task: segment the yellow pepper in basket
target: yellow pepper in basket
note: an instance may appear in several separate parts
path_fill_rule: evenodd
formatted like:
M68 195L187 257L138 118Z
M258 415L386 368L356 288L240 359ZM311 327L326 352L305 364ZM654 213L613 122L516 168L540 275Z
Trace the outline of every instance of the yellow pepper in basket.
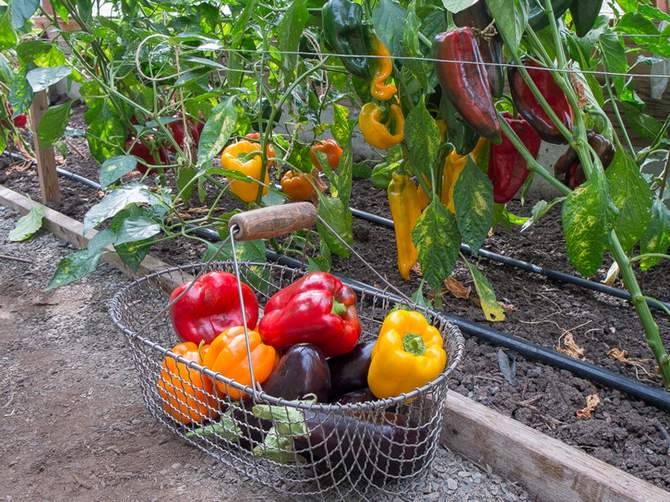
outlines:
M428 383L440 375L446 366L447 354L443 347L443 340L437 328L431 326L421 312L404 310L394 310L385 319L371 355L371 362L368 374L368 385L372 393L379 398L395 397L411 391Z

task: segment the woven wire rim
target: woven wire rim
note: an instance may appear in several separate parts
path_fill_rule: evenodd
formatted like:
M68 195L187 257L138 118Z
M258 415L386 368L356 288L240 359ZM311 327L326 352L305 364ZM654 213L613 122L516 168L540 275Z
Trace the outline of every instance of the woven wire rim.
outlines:
M448 364L438 377L408 393L404 393L394 397L359 403L311 403L287 400L270 395L262 391L237 382L183 357L137 333L126 326L117 315L127 293L149 281L177 272L193 271L203 268L230 267L234 262L226 260L204 263L194 263L167 268L144 276L125 286L114 295L110 302L108 312L112 320L119 330L129 337L138 340L166 356L170 356L179 362L204 374L217 381L233 387L259 400L282 406L290 406L295 408L320 411L361 410L383 408L402 403L407 400L429 392L444 382L449 375L461 361L464 349L464 340L459 328L437 311L413 304L411 308L438 319L446 329L445 343L453 350L448 350ZM402 303L402 299L372 287L368 290L349 283L341 281L357 292ZM292 273L306 272L305 268L299 269L273 263L253 262L239 262L240 267L260 266Z

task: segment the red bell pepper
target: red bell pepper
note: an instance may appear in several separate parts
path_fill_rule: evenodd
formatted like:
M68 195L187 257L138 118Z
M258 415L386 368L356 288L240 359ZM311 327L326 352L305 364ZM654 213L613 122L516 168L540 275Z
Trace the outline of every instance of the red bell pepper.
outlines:
M327 357L348 353L357 345L361 331L361 327L356 308L356 296L352 289L344 285L332 275L324 272L314 272L307 275L273 295L266 305L263 317L259 325L259 331L264 343L281 350L299 343L310 343L320 348Z
M528 175L527 163L508 138L504 135L501 144L491 146L488 175L493 185L494 199L495 203L505 203L511 200L524 183ZM536 158L539 152L541 141L540 137L533 127L525 120L520 118L513 118L508 112L502 115L522 141L531 154Z
M131 136L126 140L126 149L130 149L128 153L137 157L146 163L139 162L137 163L136 170L144 174L153 166L165 165L169 163L168 153L166 148L161 146L158 150L159 158L158 162L147 145Z
M170 296L171 302L184 293L171 307L171 315L174 328L181 339L199 344L203 340L207 345L226 328L243 325L242 311L239 299L236 276L232 274L218 271L205 274L198 278L184 294L190 283L183 284L175 289ZM242 282L242 288L246 318L248 329L253 330L258 322L258 303L253 288Z

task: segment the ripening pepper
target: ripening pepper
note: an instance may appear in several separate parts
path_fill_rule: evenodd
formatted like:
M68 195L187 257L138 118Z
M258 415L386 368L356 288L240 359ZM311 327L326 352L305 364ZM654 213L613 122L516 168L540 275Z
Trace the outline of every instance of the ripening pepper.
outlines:
M313 165L316 169L321 169L321 166L316 152L320 152L326 155L330 168L334 170L338 168L343 151L335 139L327 139L326 140L316 141L310 148L310 158Z
M502 38L497 34L491 37L480 36L478 42L479 47L482 58L485 63L488 63L485 68L493 97L501 97L504 91L505 75L502 63L504 63ZM481 31L486 29L491 24L492 19L486 6L485 0L480 0L471 6L453 15L454 22L457 26L462 27L469 26Z
M131 135L126 141L125 147L129 155L132 155L144 161L145 162L138 162L135 169L141 173L145 173L149 170L169 163L167 149L161 146L158 149L159 160L156 159L149 147Z
M359 127L364 138L367 143L376 148L383 149L387 149L403 141L404 137L404 117L401 108L395 104L391 104L387 118L384 122L384 110L374 103L366 103L362 108L359 115L358 120Z
M386 80L391 76L393 69L393 63L387 47L378 37L375 37L372 44L373 54L380 57L373 59L374 70L374 74L371 81L370 92L371 96L376 99L382 101L388 101L396 94L397 90L395 83L386 83Z
M494 142L499 142L501 137L500 126L496 112L485 66L479 49L474 30L468 26L437 35L434 45L436 59L441 60L436 63L437 74L443 90L450 101L466 122L481 135Z
M510 91L516 108L522 117L536 129L542 139L548 142L558 144L568 142L560 131L542 108L529 87L524 80L517 67L510 67L509 74ZM572 109L565 95L553 78L553 72L549 71L538 62L527 57L522 60L531 78L565 127L572 130L573 118Z
M576 152L570 147L557 161L554 166L554 173L556 177L562 178L563 182L569 187L573 189L582 184L586 180L585 175L579 159ZM607 169L612 161L615 153L614 147L608 139L601 135L591 131L588 135L588 142L597 155L602 165L603 169Z
M438 329L430 325L424 316L419 312L398 309L388 314L383 323L371 355L371 361L368 373L368 385L373 394L379 398L395 397L411 391L428 383L440 375L447 363L447 354L443 347L443 340Z
M488 174L493 186L494 202L499 203L505 203L511 200L524 183L528 176L527 163L509 139L505 135L500 145L491 145ZM541 140L534 128L526 120L519 118L514 118L506 112L504 118L522 141L535 159L539 152Z
M245 181L233 179L229 179L229 183L233 194L243 201L249 203L255 201L258 193L262 171L262 159L260 154L261 148L259 144L246 140L241 140L226 147L221 154L221 167L227 170L240 172L254 179L256 181ZM268 161L262 187L263 196L267 193L270 180L269 175L270 161ZM240 157L250 154L258 151L258 154L246 160L241 160Z
M213 394L213 384L210 378L193 368L188 367L186 363L178 362L174 357L166 356L163 361L159 377L156 383L162 402L163 409L176 420L182 424L201 423L206 419L213 418L218 414L218 407L216 399ZM173 347L171 351L189 361L201 364L209 348L207 345L197 345L192 342L183 342Z
M584 37L593 27L602 7L603 0L580 0L572 2L570 7L570 11L577 35L580 37Z
M468 158L471 158L473 162L477 162L477 157L486 140L480 138L473 151L468 155L461 155L453 149L445 160L443 170L441 192L441 200L446 207L453 213L455 213L454 191L457 182L460 175L467 165Z
M280 182L281 188L285 195L292 201L310 201L314 202L317 196L315 189L315 185L322 193L326 188L316 172L316 175L289 170L282 177Z
M264 342L280 350L285 349L298 343L310 343L320 348L326 357L330 357L350 352L356 345L362 330L356 309L356 296L352 289L342 284L340 280L330 274L323 272L312 272L292 284L274 294L266 304L263 317L258 328Z
M248 359L246 339L243 326L234 326L226 329L215 338L209 347L203 358L203 365L220 374L241 384L249 386L252 382ZM254 380L260 384L264 383L272 372L278 361L278 354L273 347L263 344L259 332L249 329L248 332ZM226 395L235 400L246 397L245 393L223 382L215 381L216 387L220 395Z
M533 29L537 31L542 29L549 25L549 20L545 12L543 1L530 3L530 9L528 15L528 22ZM573 3L586 2L590 0L553 0L551 1L555 19L559 19Z
M412 231L421 214L421 209L416 186L407 175L394 173L387 191L389 205L394 225L397 254L398 269L402 278L408 281L412 267L415 265L417 258L417 251L412 239Z
M361 5L348 0L330 0L322 7L322 24L325 42L327 47L334 52L340 55L343 64L351 74L364 79L369 79L371 75L369 60L365 55L370 54L370 46L373 39L369 25L365 23L363 9Z
M204 127L204 124L189 117L184 121L183 116L177 116L174 118L178 119L167 124L168 129L170 130L173 137L178 146L183 149L185 147L186 139L186 130L188 131L192 142L192 146L197 147L199 143L201 131ZM183 123L186 122L186 129Z
M172 321L177 334L182 340L193 342L197 344L203 341L209 343L226 328L243 324L242 312L239 300L236 276L226 272L217 271L207 273L197 278L189 288L190 283L186 283L174 289L170 296ZM250 329L255 329L258 319L258 303L252 288L243 282L242 288L247 324Z

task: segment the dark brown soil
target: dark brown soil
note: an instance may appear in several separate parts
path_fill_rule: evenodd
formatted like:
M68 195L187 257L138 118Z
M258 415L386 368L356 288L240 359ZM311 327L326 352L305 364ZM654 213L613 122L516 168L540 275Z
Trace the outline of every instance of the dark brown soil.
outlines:
M467 336L466 358L450 383L454 389L522 422L666 489L670 489L670 417L667 413L620 393L575 377L566 371L529 361L511 352L507 352ZM507 308L507 320L491 327L550 348L555 348L563 336L569 333L583 350L585 360L657 387L661 386L651 354L644 341L644 333L633 309L625 301L482 260L480 266ZM521 234L517 230L497 233L485 243L487 249L551 268L573 272L565 256L559 209L554 209L540 223ZM395 267L395 246L392 232L360 220L354 220L355 249L393 284L411 294L419 285L416 277L404 284ZM58 209L79 220L98 197L95 191L68 180L61 180L65 200ZM367 181L355 182L352 203L354 207L385 216L389 214L384 193L371 187ZM0 183L38 198L38 186L33 166L24 171L0 166ZM97 181L97 166L87 155L85 139L69 139L82 156L72 148L64 167ZM670 297L669 281L670 265L667 263L641 276L645 293L666 300ZM153 252L168 262L181 263L198 259L203 250L196 245L161 244ZM458 299L446 293L445 311L485 324L482 311L474 302L474 292L469 300ZM348 261L336 261L335 270L382 288L384 284L359 260L353 258ZM601 401L591 419L578 419L575 412L585 407L587 395L597 394ZM670 320L656 312L666 346L670 346ZM607 355L613 347L626 351L629 364L616 361ZM459 266L454 275L467 286L473 286L464 266ZM502 375L500 359L510 361L514 375ZM512 207L516 213L529 214L532 203L524 207ZM603 279L606 270L604 266L597 279Z

